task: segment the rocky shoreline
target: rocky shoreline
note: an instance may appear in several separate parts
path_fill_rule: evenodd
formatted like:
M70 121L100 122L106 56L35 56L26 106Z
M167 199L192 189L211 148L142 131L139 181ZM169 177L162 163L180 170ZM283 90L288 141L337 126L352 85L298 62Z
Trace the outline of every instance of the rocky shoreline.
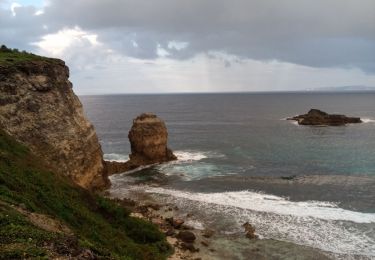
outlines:
M181 216L180 210L176 205L170 204L160 204L154 201L149 197L143 197L140 201L129 199L116 199L122 206L132 211L131 216L146 220L158 226L161 232L165 233L167 240L174 249L174 253L168 259L174 260L181 259L193 260L206 259L207 254L215 255L215 250L211 245L211 240L217 231L210 229L205 229L199 230L184 222L192 217L192 213Z
M236 234L224 233L209 225L193 224L196 223L201 223L198 216L192 212L188 212L172 203L163 203L153 198L150 194L142 192L136 193L133 192L131 198L117 198L108 191L106 195L117 201L121 205L131 211L131 216L146 220L158 226L161 232L165 234L169 243L173 247L174 253L167 259L174 260L197 260L201 259L208 260L227 259L276 259L281 256L286 258L295 256L296 252L298 252L300 259L332 259L328 253L312 248L287 242L270 239L259 238L256 234L256 228L247 222L242 224L243 230L242 234Z

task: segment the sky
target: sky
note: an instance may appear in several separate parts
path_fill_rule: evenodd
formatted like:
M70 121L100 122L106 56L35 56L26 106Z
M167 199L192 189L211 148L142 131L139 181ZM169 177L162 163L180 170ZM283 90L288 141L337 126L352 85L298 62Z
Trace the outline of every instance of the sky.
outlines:
M375 86L375 0L369 0L162 0L0 0L0 44L65 60L70 69L75 92L79 94L146 93L283 91L309 90L326 87L347 86Z

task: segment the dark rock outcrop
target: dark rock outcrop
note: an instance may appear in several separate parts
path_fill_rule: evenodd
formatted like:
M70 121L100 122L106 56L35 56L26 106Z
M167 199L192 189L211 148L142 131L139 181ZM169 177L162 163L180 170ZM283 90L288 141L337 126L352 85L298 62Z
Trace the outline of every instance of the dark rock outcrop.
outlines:
M124 163L118 162L111 162L107 161L105 162L108 174L112 174L124 172L142 166L166 162L178 159L167 146L168 133L164 121L153 114L149 113L144 113L133 120L133 124L128 136L131 146L131 153L129 156L130 160Z
M255 233L255 228L248 222L247 222L243 224L244 230L245 228L246 237L250 239L257 239L258 237Z
M190 231L180 231L176 236L176 238L181 240L182 241L186 243L193 243L196 239L196 237L194 233Z
M69 69L62 60L47 59L25 61L13 64L0 64L0 128L27 146L37 155L45 159L50 169L58 173L69 176L74 182L85 188L95 189L107 186L109 182L104 170L102 152L95 130L89 121L85 118L82 106L78 98L72 90L72 84L69 80Z
M109 161L104 161L104 163L106 171L107 174L110 175L118 173L122 173L130 170L136 168L136 166L132 166L129 162L130 161L125 162Z
M334 126L340 126L348 124L357 123L362 123L361 119L358 117L348 117L344 115L333 114L329 114L325 112L321 111L317 109L311 109L307 114L295 116L296 117L289 118L286 120L293 120L297 121L299 125L313 125Z

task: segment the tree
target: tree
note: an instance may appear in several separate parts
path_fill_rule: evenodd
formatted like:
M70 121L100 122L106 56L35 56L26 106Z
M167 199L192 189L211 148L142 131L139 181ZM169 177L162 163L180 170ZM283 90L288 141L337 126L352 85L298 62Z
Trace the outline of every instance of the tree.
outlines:
M1 45L0 50L0 52L12 52L12 50L8 48L4 45Z

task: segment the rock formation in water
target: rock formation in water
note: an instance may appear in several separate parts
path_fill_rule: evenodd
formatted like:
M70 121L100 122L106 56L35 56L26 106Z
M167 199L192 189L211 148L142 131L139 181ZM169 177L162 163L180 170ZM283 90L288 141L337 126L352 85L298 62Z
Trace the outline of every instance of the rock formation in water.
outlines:
M331 114L321 111L317 109L311 109L307 114L295 116L296 117L289 118L286 120L293 120L297 121L299 125L314 125L335 126L340 126L348 124L357 123L362 123L361 119L358 117L348 117L344 115Z
M81 104L77 96L73 93L72 84L68 79L70 71L63 61L55 59L49 59L33 55L34 56L26 56L24 61L8 59L0 63L0 127L9 134L28 146L34 153L46 160L48 167L57 172L68 176L79 185L86 188L104 188L109 182L105 173L101 148L95 130L89 121L85 118Z
M157 117L156 115L148 113L144 113L139 116L133 120L133 125L128 135L131 147L130 161L137 165L146 165L156 163L160 163L169 161L177 159L175 155L172 152L167 146L167 142L168 136L167 129L164 121Z
M133 120L133 124L128 136L131 146L131 153L129 156L130 160L124 163L116 162L106 162L106 166L109 174L118 173L133 169L142 166L176 160L177 158L167 146L168 133L164 121L159 118L155 115L150 113L144 113Z

